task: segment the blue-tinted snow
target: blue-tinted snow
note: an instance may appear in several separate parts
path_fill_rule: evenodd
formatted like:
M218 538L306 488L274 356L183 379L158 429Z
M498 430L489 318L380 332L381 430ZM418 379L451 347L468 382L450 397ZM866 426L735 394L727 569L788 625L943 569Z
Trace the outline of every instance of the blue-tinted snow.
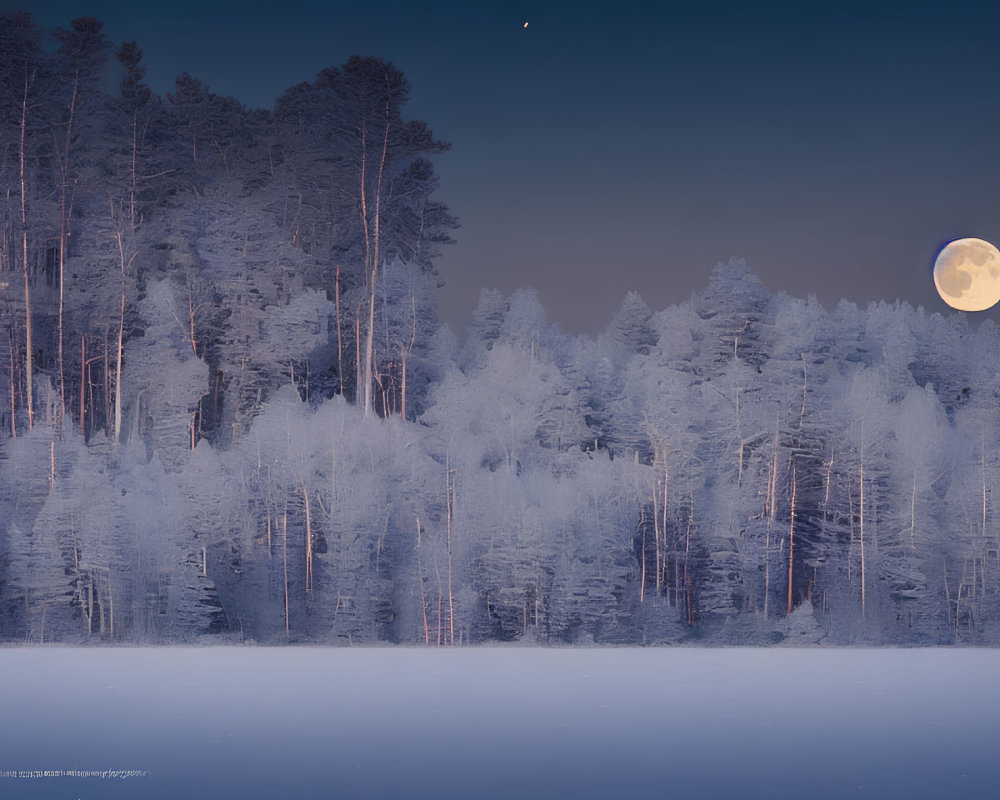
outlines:
M3 798L419 798L606 798L635 796L697 798L986 797L996 783L995 754L1000 735L996 676L1000 673L1000 650L932 650L477 649L71 649L41 648L0 650L0 698L5 718L0 730L0 771L145 770L152 775L132 778L0 778Z

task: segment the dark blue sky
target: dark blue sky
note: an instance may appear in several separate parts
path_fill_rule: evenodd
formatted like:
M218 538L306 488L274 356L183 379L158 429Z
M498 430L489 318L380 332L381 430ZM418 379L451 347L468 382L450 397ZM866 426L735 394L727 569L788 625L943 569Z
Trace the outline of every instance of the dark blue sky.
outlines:
M564 2L284 2L268 7L246 2L121 3L98 0L2 1L3 7L31 9L40 25L66 25L78 15L98 16L115 42L136 38L144 49L152 85L162 94L184 70L250 106L269 106L284 89L356 54L384 56L402 69L414 85L408 116L425 120L453 149L436 161L442 178L440 196L460 219L458 241L441 261L443 318L462 328L483 286L538 288L551 318L571 331L603 329L626 291L636 288L654 309L679 301L703 286L714 263L742 256L771 290L816 295L825 303L897 298L946 312L931 283L931 261L943 242L962 235L1000 241L1000 101L1000 5L989 2L710 2L664 3Z

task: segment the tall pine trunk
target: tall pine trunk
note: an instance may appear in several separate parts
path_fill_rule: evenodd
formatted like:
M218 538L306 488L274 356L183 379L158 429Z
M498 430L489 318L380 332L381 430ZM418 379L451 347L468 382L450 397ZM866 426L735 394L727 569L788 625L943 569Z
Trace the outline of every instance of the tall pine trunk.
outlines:
M20 126L19 161L21 228L22 260L24 283L25 313L25 367L26 395L29 429L33 427L34 419L33 394L33 360L32 319L30 293L28 251L25 160L27 105L29 82L27 67L25 67L24 88L22 99Z
M385 110L386 118L382 149L375 189L375 203L373 227L373 235L369 238L365 178L365 148L363 139L362 164L362 205L365 229L368 285L368 324L366 334L363 373L362 378L364 385L363 401L364 412L366 416L373 410L374 321L376 281L381 258L380 241L381 192L387 153L390 124L390 107L387 100Z
M60 228L58 278L57 352L59 375L60 403L60 419L65 412L66 405L64 365L64 281L67 238L69 234L69 220L72 204L68 199L69 185L69 163L72 133L79 85L80 74L78 68L74 74L74 79L61 164L60 213Z

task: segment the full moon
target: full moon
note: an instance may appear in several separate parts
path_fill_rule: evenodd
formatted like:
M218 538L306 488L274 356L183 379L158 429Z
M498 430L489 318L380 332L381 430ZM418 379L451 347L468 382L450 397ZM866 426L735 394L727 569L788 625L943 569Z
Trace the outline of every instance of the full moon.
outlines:
M950 242L939 253L935 261L933 273L937 291L946 304L956 309L966 311L980 311L988 309L1000 302L1000 251L992 244L979 238L962 238Z

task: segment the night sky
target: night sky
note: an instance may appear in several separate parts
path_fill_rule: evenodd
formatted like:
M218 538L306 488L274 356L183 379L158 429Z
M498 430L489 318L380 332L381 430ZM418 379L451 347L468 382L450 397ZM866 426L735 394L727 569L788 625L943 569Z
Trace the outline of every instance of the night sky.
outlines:
M116 3L96 0L2 1L0 7L27 9L43 27L67 26L75 16L97 16L115 43L135 38L143 49L153 89L164 94L184 70L249 106L268 108L283 90L356 53L384 57L404 71L414 88L407 116L422 119L453 148L437 160L443 199L462 222L453 245L440 261L443 319L463 329L483 287L537 287L550 318L572 332L596 332L605 326L627 290L637 289L655 310L704 287L711 267L734 256L744 258L770 290L816 296L831 308L841 296L859 303L894 298L950 314L930 280L933 257L946 241L964 235L1000 241L1000 109L996 89L1000 73L1000 4L987 2L629 3L597 2L282 2L269 7L243 2Z

